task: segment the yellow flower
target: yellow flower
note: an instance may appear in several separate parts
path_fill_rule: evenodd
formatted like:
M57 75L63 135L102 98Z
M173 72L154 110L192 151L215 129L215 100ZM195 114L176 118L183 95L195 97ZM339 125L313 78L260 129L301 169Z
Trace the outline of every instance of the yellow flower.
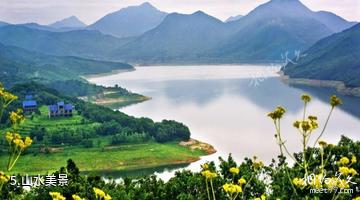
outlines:
M201 164L201 168L204 170L205 170L209 169L209 165L206 163L202 165Z
M311 184L313 187L318 189L322 187L322 183L323 177L320 173L319 175L316 175L312 181Z
M342 104L342 100L335 95L334 95L330 97L330 105L333 107L337 106Z
M86 199L82 198L79 196L75 194L73 195L72 196L73 200L84 200Z
M9 132L7 132L6 135L6 141L7 139L8 143L11 143L14 138L13 135L13 133Z
M353 200L360 200L360 196L357 197L352 199Z
M357 161L356 155L355 157L353 154L351 161L352 164L355 164Z
M273 119L273 120L282 118L282 117L285 113L286 111L283 107L279 106L272 112L268 113L268 116Z
M105 192L98 188L94 187L93 189L95 193L96 197L104 198L105 196Z
M346 165L350 163L350 160L346 157L342 157L339 161L340 164L342 165Z
M239 174L240 169L235 167L232 167L229 169L230 173L235 174Z
M261 161L257 161L257 157L255 155L253 158L253 165L254 169L259 169L263 167L264 165L265 164Z
M27 147L31 145L33 141L32 140L30 137L26 137L24 143L25 143L25 147Z
M293 125L295 128L299 129L300 127L301 121L298 120L294 122Z
M203 171L201 172L202 176L203 176L207 179L212 179L217 177L217 174L212 172L208 170Z
M241 185L246 184L246 180L244 178L240 178L238 181L239 184Z
M301 178L294 178L293 181L292 181L295 186L301 188L305 186L305 181Z
M6 107L13 101L17 99L17 96L14 95L4 90L3 86L1 89L0 87L0 96L3 100L3 104L5 108Z
M9 177L7 175L6 176L4 172L0 171L0 185L9 181Z
M258 197L253 200L266 200L266 196L265 195L261 195L261 197Z
M326 145L327 147L327 143L325 141L321 140L318 142L320 146L324 148Z
M348 175L350 172L349 168L347 167L339 167L339 172L344 175Z
M338 182L338 187L341 189L349 188L349 184L348 184L347 180L340 179Z
M349 174L352 174L354 176L358 174L356 170L354 168L350 168L349 170Z
M239 185L226 183L226 184L223 185L223 187L224 191L230 194L240 193L242 192L242 188Z
M337 187L338 183L338 178L334 177L330 178L327 178L324 183L325 183L326 187L331 190Z
M302 98L300 99L306 103L310 102L311 100L311 96L307 94L304 94L300 97Z
M16 112L12 111L11 113L10 111L10 120L12 123L13 124L18 124L24 121L25 118L22 113L24 112L20 109L17 109Z
M104 198L104 200L111 200L112 199L110 195L108 193Z
M58 192L49 192L49 193L53 200L65 200L67 199Z

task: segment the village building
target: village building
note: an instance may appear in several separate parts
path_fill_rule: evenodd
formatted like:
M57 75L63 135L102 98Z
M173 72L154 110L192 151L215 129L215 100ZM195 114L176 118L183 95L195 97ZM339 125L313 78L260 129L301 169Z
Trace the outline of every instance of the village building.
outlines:
M58 102L58 103L54 105L50 105L48 106L49 112L48 114L49 118L60 117L69 117L73 116L73 112L74 106L73 108L72 104L66 104L63 102Z
M24 100L22 104L23 112L26 114L30 114L37 111L38 109L36 100L34 100L32 95L26 95L25 98L25 102Z

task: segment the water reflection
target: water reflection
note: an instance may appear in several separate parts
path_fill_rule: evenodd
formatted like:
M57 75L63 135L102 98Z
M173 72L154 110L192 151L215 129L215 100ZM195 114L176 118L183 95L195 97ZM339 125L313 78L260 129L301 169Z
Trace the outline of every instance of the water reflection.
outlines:
M150 101L126 107L120 109L126 113L137 117L144 116L159 121L163 119L173 119L184 123L189 126L192 133L192 137L211 144L218 150L216 154L204 157L198 162L190 164L187 168L194 170L200 169L199 164L209 161L217 161L219 156L226 157L231 152L235 160L239 161L246 157L256 155L265 162L269 162L278 155L278 147L275 142L273 122L265 115L278 105L283 105L288 110L282 123L283 136L290 151L297 151L301 150L300 136L292 126L293 121L302 117L302 103L299 96L305 91L313 95L313 99L308 108L310 114L318 115L320 127L324 124L329 110L328 99L333 92L328 89L321 88L291 87L281 82L277 76L276 70L270 71L264 66L202 66L180 67L167 67L139 67L137 71L90 79L95 83L109 86L116 84L142 94L152 97ZM360 102L358 98L343 97L345 105L334 111L334 116L331 120L323 139L332 143L339 141L341 133L353 139L359 140L359 133L360 127L359 112ZM252 76L260 71L264 71L262 81L257 85L250 84L256 77ZM166 171L162 173L155 173L162 177L169 178L173 172ZM317 135L313 135L311 143Z

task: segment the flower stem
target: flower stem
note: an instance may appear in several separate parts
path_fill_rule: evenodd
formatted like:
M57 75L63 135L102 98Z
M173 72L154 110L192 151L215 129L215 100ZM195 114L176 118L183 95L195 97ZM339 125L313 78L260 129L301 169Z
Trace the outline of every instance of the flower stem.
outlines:
M212 180L210 180L211 190L212 190L213 200L216 200L215 193L213 186L213 184Z
M208 197L208 200L211 200L210 195L208 183L207 179L205 180L206 184L206 188Z

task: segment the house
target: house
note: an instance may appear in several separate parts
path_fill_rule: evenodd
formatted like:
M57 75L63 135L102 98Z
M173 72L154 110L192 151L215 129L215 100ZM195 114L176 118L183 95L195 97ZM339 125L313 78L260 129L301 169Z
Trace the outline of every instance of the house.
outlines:
M24 100L22 104L23 110L23 112L26 114L30 114L37 111L38 110L37 103L34 99L33 101L33 96L31 95L26 95L25 98L25 102Z
M73 108L72 104L66 104L63 102L58 102L58 103L54 105L50 105L48 106L49 112L48 116L50 117L48 118L59 117L71 117L73 114Z

